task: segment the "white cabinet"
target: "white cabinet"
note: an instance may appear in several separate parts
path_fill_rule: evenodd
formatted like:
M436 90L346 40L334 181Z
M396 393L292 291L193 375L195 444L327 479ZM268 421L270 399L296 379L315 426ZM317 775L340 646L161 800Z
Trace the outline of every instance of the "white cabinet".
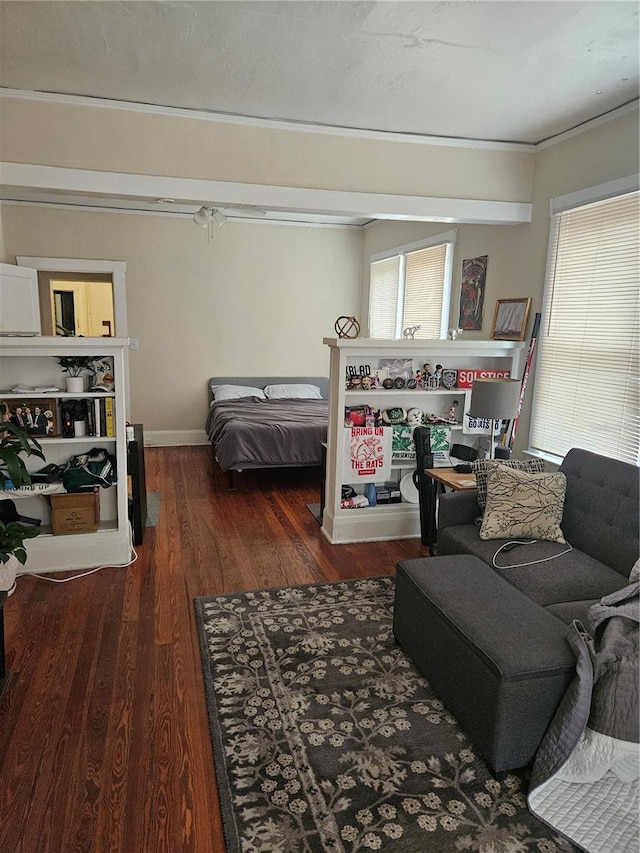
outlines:
M41 534L26 542L28 558L23 571L38 572L52 572L127 563L131 554L131 542L128 516L126 446L125 393L126 383L125 352L129 344L128 339L109 338L39 337L30 338L8 337L0 339L0 399L13 411L24 400L36 405L41 402L56 409L57 425L53 435L36 436L46 457L46 463L36 457L23 457L29 470L34 471L49 463L62 465L73 455L83 453L95 447L103 447L116 457L118 475L117 484L107 488L100 488L100 523L96 532L54 536L51 531L49 501L47 497L18 491L0 491L0 499L15 499L19 514L42 519ZM114 436L92 435L66 438L62 435L61 412L65 400L84 398L93 402L98 395L113 402ZM67 356L110 357L113 361L115 386L113 392L91 392L76 393L34 389L65 388L65 376L56 359ZM17 392L10 391L17 386L28 389Z
M432 375L440 364L446 379L451 379L451 371L457 371L462 381L465 371L509 371L511 378L520 379L524 361L525 344L519 342L454 340L405 340L341 339L325 338L323 343L330 348L330 383L325 492L325 505L322 522L322 532L331 543L342 543L419 537L419 504L406 501L359 508L341 509L342 485L351 485L361 493L364 487L352 483L353 477L344 465L345 411L353 407L368 406L377 411L399 408L405 409L416 408L427 415L446 416L453 407L456 423L451 425L451 442L473 444L476 437L463 434L462 422L465 405L465 389L455 386L420 387L421 376L415 388L416 373L429 363ZM405 363L404 385L399 381L391 389L362 387L363 382L348 382L348 376L365 377L377 376L378 383L387 377L388 365ZM411 459L391 462L392 478L400 482L401 477L415 469L415 461ZM371 379L363 384L371 386Z
M7 264L0 264L0 335L39 335L41 330L37 275L36 270Z

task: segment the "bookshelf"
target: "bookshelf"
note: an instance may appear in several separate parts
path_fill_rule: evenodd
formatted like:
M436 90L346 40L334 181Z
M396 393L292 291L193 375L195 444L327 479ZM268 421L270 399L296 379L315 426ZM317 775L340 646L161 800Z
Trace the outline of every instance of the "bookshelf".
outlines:
M53 417L54 427L46 434L35 436L41 445L47 462L33 457L24 458L29 470L38 470L48 464L64 465L71 456L88 451L95 447L103 447L116 458L118 482L110 488L100 488L100 521L96 532L53 536L51 529L51 508L47 493L59 493L59 484L47 489L37 484L33 489L0 491L0 499L20 500L19 513L42 520L40 535L26 543L28 560L19 572L55 572L127 563L131 553L127 490L127 457L125 403L126 380L125 353L129 345L128 339L33 336L29 337L0 337L0 398L12 411L24 400L38 408L46 406ZM56 359L64 356L108 357L113 361L114 389L108 392L66 392L65 377ZM66 402L72 400L83 401L95 411L105 408L105 431L112 435L95 435L87 417L84 422L86 435L65 435L63 416ZM107 409L111 410L112 430L107 429Z
M446 387L442 384L432 387L401 387L368 389L358 382L354 388L348 377L374 375L384 363L401 361L410 363L411 378L428 363L434 372L437 364L457 373L456 382L466 383L472 371L499 371L519 380L524 365L525 343L507 341L433 340L405 340L343 339L325 338L323 342L330 350L329 422L328 427L324 509L322 521L322 533L333 544L418 537L420 533L419 504L404 499L400 502L346 509L341 507L342 485L352 485L360 495L367 489L353 480L353 473L345 467L345 411L368 406L375 410L400 408L406 411L416 408L425 413L445 415L457 400L455 423L450 423L451 442L474 445L479 436L464 433L462 418L468 391L463 387ZM416 469L415 458L392 459L390 480L401 485L402 478Z

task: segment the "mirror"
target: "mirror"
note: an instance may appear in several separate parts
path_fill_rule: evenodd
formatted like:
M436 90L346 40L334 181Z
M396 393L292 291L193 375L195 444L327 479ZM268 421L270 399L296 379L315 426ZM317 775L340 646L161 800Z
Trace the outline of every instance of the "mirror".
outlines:
M40 271L38 277L42 334L46 335L98 337L112 337L116 334L114 311L113 284L111 276L103 274L90 274L56 273Z

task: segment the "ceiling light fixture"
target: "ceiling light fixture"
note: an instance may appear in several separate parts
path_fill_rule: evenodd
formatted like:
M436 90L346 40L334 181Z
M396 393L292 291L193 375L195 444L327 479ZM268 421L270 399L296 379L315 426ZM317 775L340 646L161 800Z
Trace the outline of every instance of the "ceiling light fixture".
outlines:
M193 216L194 222L202 227L206 227L213 222L219 227L226 222L226 218L221 211L207 206L202 206Z

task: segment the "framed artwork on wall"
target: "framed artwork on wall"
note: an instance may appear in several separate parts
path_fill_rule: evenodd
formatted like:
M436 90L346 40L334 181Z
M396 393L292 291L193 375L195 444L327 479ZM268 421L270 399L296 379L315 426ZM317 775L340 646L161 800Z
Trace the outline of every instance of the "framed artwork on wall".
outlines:
M461 330L481 330L482 326L484 305L484 299L488 261L488 255L463 260L458 326Z
M497 300L491 333L491 340L524 341L526 326L532 299L528 298Z

